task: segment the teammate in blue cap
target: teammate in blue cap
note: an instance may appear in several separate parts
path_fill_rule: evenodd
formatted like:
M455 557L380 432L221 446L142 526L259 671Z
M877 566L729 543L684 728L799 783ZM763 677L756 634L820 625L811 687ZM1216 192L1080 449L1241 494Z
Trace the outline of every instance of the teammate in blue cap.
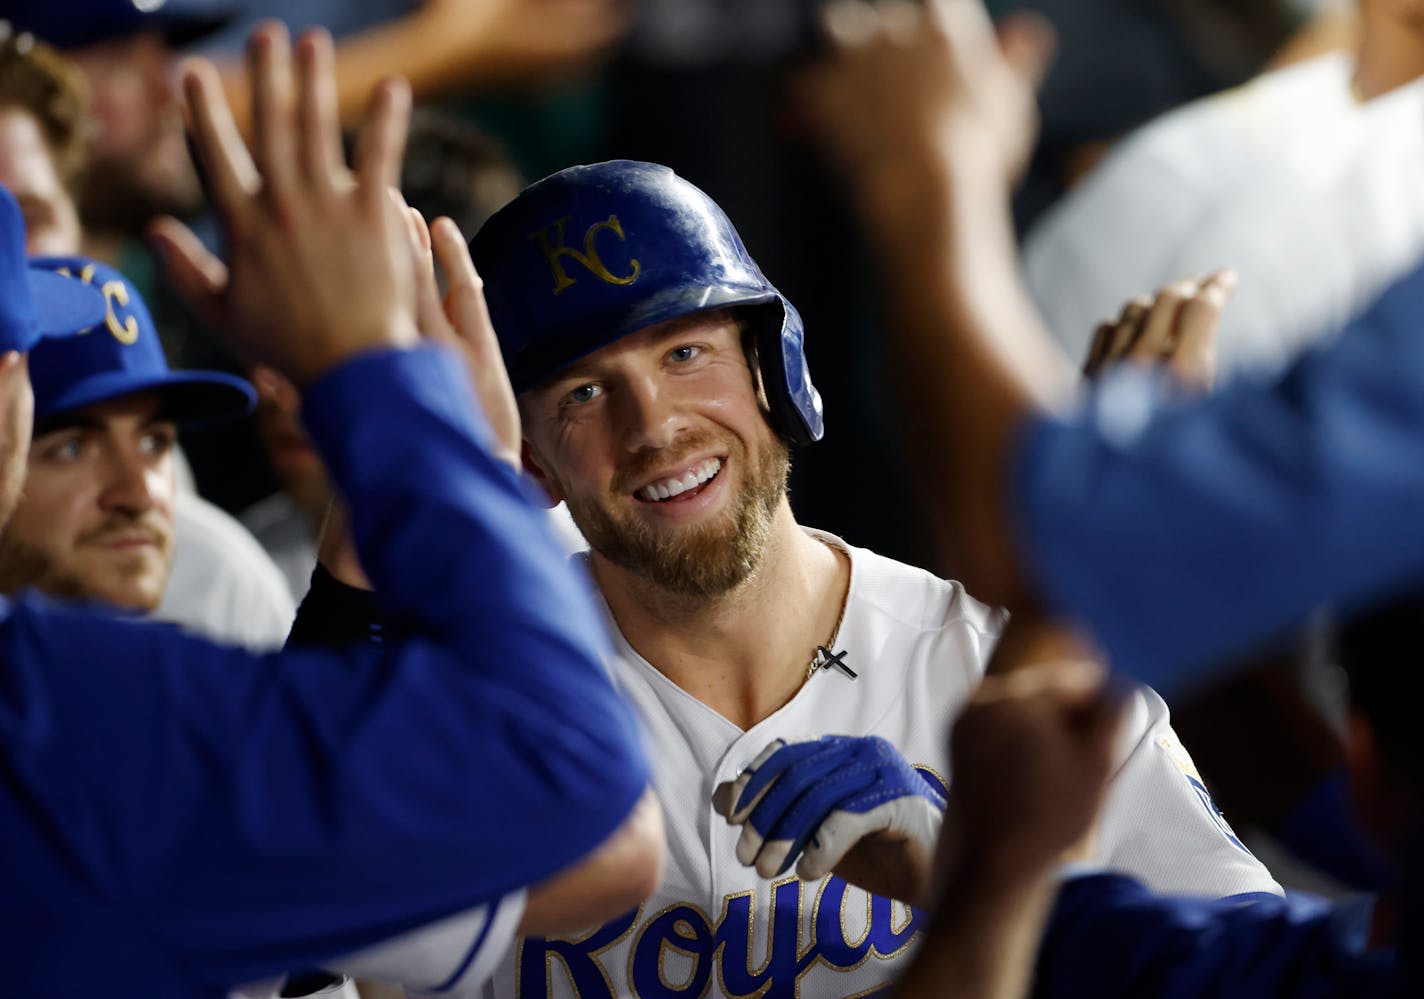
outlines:
M239 417L251 410L255 395L244 381L219 372L170 372L146 305L128 280L105 264L85 258L49 258L36 264L77 278L106 296L106 316L81 335L43 341L30 353L29 368L35 399L35 428L24 493L0 535L0 592L11 593L28 584L48 593L97 600L143 613L154 611L163 596L170 573L175 536L175 451L178 423Z
M586 588L565 564L471 392L472 376L491 412L500 412L493 343L458 233L436 243L462 309L444 335L484 362L468 370L453 353L419 344L415 301L415 259L387 192L398 166L408 95L399 85L381 89L354 172L344 167L331 95L329 37L312 35L293 58L281 31L258 34L256 161L234 130L212 66L198 63L187 78L196 142L228 233L229 265L220 264L172 220L156 236L178 284L244 355L277 367L302 387L308 424L350 506L364 565L411 636L381 647L254 657L152 625L83 613L30 596L0 602L0 882L0 926L7 942L6 991L25 996L219 996L233 986L364 949L436 920L443 949L413 982L436 989L478 974L518 922L552 928L626 909L652 888L661 854L661 827L644 802L647 774L634 725L602 667L605 642ZM3 473L6 497L20 486L32 406L24 355L47 325L35 321L15 202L0 195L0 278L5 354L0 379L0 438L14 443Z

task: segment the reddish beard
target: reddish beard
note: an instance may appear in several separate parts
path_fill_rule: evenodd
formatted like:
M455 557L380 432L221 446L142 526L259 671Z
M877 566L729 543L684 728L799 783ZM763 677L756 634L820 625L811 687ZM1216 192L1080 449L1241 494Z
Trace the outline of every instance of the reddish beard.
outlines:
M758 568L769 540L774 513L786 491L790 456L785 444L768 430L757 463L749 463L746 448L739 439L729 438L724 449L728 457L719 476L731 465L740 469L745 481L727 509L717 516L679 528L655 527L636 515L618 516L611 505L565 492L572 517L592 549L608 561L678 596L700 598L720 596L737 586ZM630 497L632 486L644 480L650 472L678 464L682 458L716 449L723 443L709 434L681 438L673 448L642 453L617 471L613 492L616 497Z

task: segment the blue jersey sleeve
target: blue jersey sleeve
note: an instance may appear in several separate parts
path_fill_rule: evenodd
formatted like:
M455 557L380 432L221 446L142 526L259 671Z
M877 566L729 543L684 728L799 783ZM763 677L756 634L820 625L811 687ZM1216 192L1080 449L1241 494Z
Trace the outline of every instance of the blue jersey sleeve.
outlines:
M1168 696L1207 666L1286 629L1324 601L1359 602L1424 576L1424 460L1424 275L1424 267L1401 280L1329 346L1309 353L1272 384L1240 379L1207 400L1161 405L1128 379L1105 387L1071 420L1037 419L1025 428L1012 458L1017 534L1032 576L1050 605L1088 625L1118 664Z
M1305 897L1182 898L1155 895L1137 882L1121 875L1101 874L1069 879L1062 887L1045 933L1036 971L1033 999L1090 996L1099 999L1151 996L1157 999L1317 999L1393 995L1396 976L1394 953L1363 949L1369 907L1331 906L1322 900Z
M354 512L358 546L387 611L408 625L408 638L344 650L302 649L260 657L210 644L167 627L102 616L28 597L0 609L0 878L0 924L12 946L25 941L16 994L95 995L142 967L144 995L195 994L319 963L538 882L584 856L621 824L649 778L634 720L604 670L605 638L587 583L567 564L516 475L489 455L475 405L456 360L434 349L362 357L328 376L307 398L309 424ZM165 992L155 968L168 967L185 987Z

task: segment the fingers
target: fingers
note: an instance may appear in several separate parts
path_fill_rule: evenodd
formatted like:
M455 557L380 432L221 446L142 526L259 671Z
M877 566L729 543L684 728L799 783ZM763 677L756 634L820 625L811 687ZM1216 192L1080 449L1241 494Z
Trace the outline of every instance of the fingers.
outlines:
M738 824L746 821L751 812L771 789L776 779L794 762L815 751L815 744L810 742L789 745L778 739L769 744L737 778L733 783L732 809L726 814L729 823Z
M1144 364L1167 363L1180 383L1192 389L1210 389L1215 373L1216 338L1221 312L1237 283L1236 273L1229 269L1221 269L1204 278L1183 280L1162 288L1153 299L1139 298L1129 303L1116 321L1098 326L1083 369L1086 377L1095 377L1108 365L1126 360Z
M1015 72L1034 91L1040 89L1052 63L1057 49L1057 37L1052 25L1044 17L1028 12L1017 12L1008 15L998 23L999 42L1005 59Z
M219 308L221 297L227 285L227 269L219 259L209 252L187 226L168 216L154 220L149 229L149 238L163 263L169 279L192 311L216 329L222 324L210 322Z
M1197 283L1193 281L1180 281L1167 286L1159 292L1148 313L1140 335L1125 356L1149 363L1163 359L1169 355L1176 342L1177 325L1180 311L1184 303L1197 293Z
M853 0L843 0L823 6L819 14L820 29L832 48L838 50L856 47L868 41L877 29L878 19L871 5Z
M339 111L334 80L334 55L332 38L323 28L306 32L297 43L296 60L299 89L299 155L302 169L308 178L320 188L334 188L347 174L340 138Z
M1078 698L1096 695L1103 687L1108 673L1102 664L1091 660L1072 660L1030 665L1010 672L985 677L973 699L974 704L990 704L1005 701L1014 701L1043 696Z
M800 775L790 775L780 783L786 790L785 794L767 796L753 811L737 845L737 857L744 864L754 866L761 876L771 878L781 875L798 860L807 844L818 840L822 826L840 807L874 791L876 774L873 770L848 768L832 770L818 779L809 780Z
M1083 377L1090 378L1094 377L1101 366L1109 344L1115 332L1116 326L1109 322L1098 323L1094 331L1082 369Z
M436 220L430 234L436 260L445 279L446 293L444 305L447 318L481 369L503 372L503 360L483 292L483 282L474 267L465 238L454 221L447 217Z
M1098 325L1083 370L1086 377L1096 377L1107 366L1121 360L1135 343L1153 301L1145 296L1139 296L1126 304L1116 320L1110 320Z
M251 35L247 48L247 64L253 92L253 156L264 183L264 191L275 206L288 205L297 194L297 185L295 101L290 42L285 26L278 22L266 22Z
M442 306L435 274L430 233L423 216L417 209L406 207L404 211L407 219L416 278L416 318L418 327L423 335L438 342L450 342L454 337L454 331L450 326Z
M408 83L399 77L382 81L375 91L358 139L355 160L355 170L358 181L371 197L383 197L387 189L399 186L400 170L410 115L411 97Z
M1183 305L1180 314L1176 348L1171 359L1171 367L1178 380L1190 388L1206 390L1214 383L1217 335L1222 311L1236 287L1238 279L1235 271L1228 268L1213 273L1201 285L1196 295Z
M215 67L208 60L194 59L186 63L182 72L185 116L195 152L201 164L205 190L214 209L230 223L246 200L260 185L257 169L237 128L223 92L221 80Z

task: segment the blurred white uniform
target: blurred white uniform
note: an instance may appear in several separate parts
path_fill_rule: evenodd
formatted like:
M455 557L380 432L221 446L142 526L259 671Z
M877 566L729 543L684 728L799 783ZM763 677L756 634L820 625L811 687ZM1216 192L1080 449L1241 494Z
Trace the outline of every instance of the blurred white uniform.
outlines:
M259 544L237 520L195 494L180 488L176 496L174 557L172 569L162 601L152 616L157 620L171 622L211 639L260 652L282 647L295 617L295 605L284 577Z
M740 832L712 810L713 787L732 779L774 739L799 740L830 734L884 736L922 771L948 783L947 725L974 692L1004 618L966 595L960 586L817 532L807 532L848 553L853 567L845 611L832 648L857 675L819 669L786 706L745 732L666 678L622 640L613 621L616 678L645 725L670 846L663 884L640 909L574 940L525 939L500 969L485 995L500 999L580 996L585 999L654 995L800 997L852 997L888 984L904 969L920 920L905 904L871 896L835 877L802 883L792 874L770 882L736 860L735 844ZM1144 687L1131 705L1120 748L1122 762L1103 812L1096 860L1165 892L1223 895L1281 891L1269 874L1239 843L1216 811L1169 725L1167 706Z
M1352 57L1336 54L1267 74L1235 90L1199 101L1164 116L1122 142L1085 181L1042 219L1026 240L1025 263L1029 288L1053 331L1071 357L1082 358L1097 323L1116 314L1126 300L1179 278L1230 265L1240 271L1240 284L1222 319L1219 360L1223 374L1238 367L1273 369L1356 313L1424 254L1424 81L1417 81L1367 103L1358 103L1351 90Z
M329 967L346 978L342 981L304 995L326 999L361 999L354 978L401 985L410 999L473 999L510 945L524 911L527 895L521 891L406 933L354 955L333 959ZM279 980L252 984L229 993L229 999L277 999L283 982Z

